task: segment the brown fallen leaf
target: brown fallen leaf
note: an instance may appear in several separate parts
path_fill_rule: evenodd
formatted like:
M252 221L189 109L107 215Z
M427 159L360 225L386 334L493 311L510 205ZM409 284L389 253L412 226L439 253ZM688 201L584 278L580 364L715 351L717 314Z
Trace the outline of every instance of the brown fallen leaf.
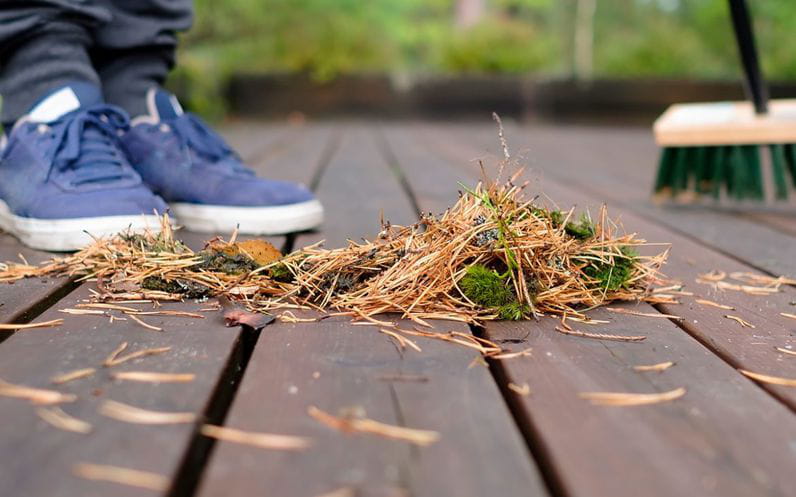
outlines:
M311 445L311 440L304 437L245 431L227 427L206 424L201 427L201 433L208 437L230 442L254 446L260 448L278 450L301 450L305 449Z
M582 337L605 340L632 342L636 342L645 340L647 336L634 336L616 335L597 333L586 332L570 329L566 329L562 327L556 326L555 330L563 334Z
M646 317L657 318L664 318L669 319L682 320L682 317L668 314L658 313L648 313L630 310L622 308L618 308L606 307L605 309L610 312Z
M80 463L74 466L73 471L76 476L90 480L111 482L124 485L142 488L155 491L162 492L166 491L169 486L169 479L162 475L151 472L132 469L115 466L86 463Z
M337 417L323 411L311 405L308 409L308 414L321 423L338 430L351 433L364 433L376 435L391 439L405 441L422 446L427 446L439 440L440 434L434 431L407 428L383 423L368 418L354 417Z
M59 375L55 376L51 378L51 383L56 384L61 384L78 379L84 378L92 375L96 372L96 368L83 368L85 369L80 369Z
M633 369L640 372L646 372L650 371L661 372L669 368L675 364L675 363L671 361L666 361L668 362L664 362L651 365L642 365L634 366Z
M37 415L46 422L55 427L62 430L67 431L84 434L90 433L92 429L91 424L71 416L58 407L52 408L38 408L36 411Z
M17 324L0 324L0 330L23 330L39 328L55 327L63 324L64 320L62 319L55 319L48 321L35 323Z
M754 325L750 323L739 317L731 315L724 315L725 318L733 320L737 322L743 327L752 328L754 329L755 327Z
M696 302L700 304L714 307L726 310L735 310L735 308L731 306L722 304L712 301L705 299L695 299L695 303Z
M772 376L764 374L756 373L741 369L738 369L742 374L759 382L764 383L777 385L791 387L796 387L796 379L785 378L781 377Z
M73 394L65 394L57 391L44 389L35 388L12 384L4 381L0 379L0 396L19 398L29 400L32 404L46 405L76 401L77 397Z
M138 371L126 371L122 372L117 372L110 374L114 379L121 380L126 380L143 382L164 383L179 383L190 382L195 379L195 375L190 373L186 374L165 373Z
M240 326L246 326L256 330L260 330L275 320L275 316L267 314L249 312L235 305L228 299L219 296L218 300L224 311L223 315L225 326L229 327Z
M196 418L196 414L189 412L166 412L149 410L140 408L112 400L105 400L99 409L99 413L105 416L129 423L161 425L164 424L171 424L192 423Z
M593 405L610 406L636 406L654 404L671 401L680 398L686 394L686 390L681 387L667 392L650 394L603 392L590 392L577 394L582 398L589 400Z

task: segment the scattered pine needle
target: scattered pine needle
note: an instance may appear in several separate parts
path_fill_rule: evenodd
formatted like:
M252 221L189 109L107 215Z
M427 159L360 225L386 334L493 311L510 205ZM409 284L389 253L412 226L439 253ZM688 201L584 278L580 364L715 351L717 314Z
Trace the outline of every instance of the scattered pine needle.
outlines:
M730 319L739 323L742 327L751 328L755 329L755 325L752 324L739 317L732 315L724 315L725 318Z
M395 340L401 350L405 349L408 346L417 351L418 352L422 352L422 350L417 344L393 331L388 330L380 327L379 332L386 334Z
M781 312L780 315L784 316L784 317L796 320L796 314Z
M695 303L696 302L700 304L718 308L726 310L735 310L735 307L718 303L710 300L704 299L695 299Z
M80 463L74 466L73 471L76 476L90 480L111 482L123 485L137 487L160 492L165 492L169 486L169 479L162 475L151 472L132 469L115 466L86 463Z
M563 334L582 337L604 340L631 342L637 342L645 340L647 336L631 336L607 334L586 332L584 332L579 330L567 329L556 325L555 330Z
M103 362L103 366L107 367L112 364L117 359L118 355L126 349L129 343L125 341L115 348L111 353Z
M201 433L205 436L212 438L229 442L243 444L265 449L280 450L302 450L308 448L312 443L310 439L303 437L276 434L245 431L227 427L206 424L201 427Z
M166 373L137 371L126 371L122 372L117 372L110 374L114 379L121 380L125 380L142 382L163 383L184 383L193 381L195 378L195 374L190 373L186 374Z
M651 365L641 365L635 366L632 368L636 371L643 372L655 371L653 372L661 372L673 366L675 363L671 361L666 361L668 362L664 362Z
M323 411L311 405L308 409L308 414L321 423L338 430L349 433L367 433L390 439L406 441L421 446L427 446L439 440L440 436L438 432L426 430L413 429L382 423L371 419L354 417L337 417Z
M320 494L315 497L357 497L357 493L355 489L349 486L345 486L322 494ZM402 491L397 493L393 495L403 495Z
M162 347L156 348L144 349L119 356L117 352L108 358L103 362L103 366L108 367L115 366L134 359L147 356L161 354L170 351L172 347Z
M776 347L776 350L783 353L790 355L796 356L796 351L787 349L780 347Z
M78 379L85 378L92 375L96 372L96 368L85 368L81 369L55 376L51 379L51 383L56 384L61 384L69 382Z
M701 279L712 282L716 282L724 280L727 276L727 273L723 271L713 270L711 272L698 274L698 277Z
M785 378L781 377L772 376L764 374L756 373L741 369L739 370L742 374L759 382L764 383L777 385L789 387L796 387L796 379Z
M682 317L668 314L660 313L649 313L637 311L621 308L617 308L607 307L606 309L607 311L621 314L625 314L637 316L656 318L661 318L678 320L682 320Z
M92 430L92 425L89 423L76 418L68 414L58 407L51 408L39 408L35 410L39 417L49 424L61 430L84 434L89 434Z
M43 328L56 327L61 325L65 321L62 319L56 319L48 321L35 323L17 324L0 324L0 330L25 330L39 328Z
M528 348L519 351L511 352L506 352L495 354L489 354L486 356L492 359L498 359L502 360L507 359L530 356L533 348Z
M146 323L135 315L134 313L124 313L128 316L134 321L143 327L150 330L157 331L163 331L163 329L159 327L152 325Z
M158 425L167 424L173 424L192 423L196 418L196 414L189 412L170 412L154 411L140 408L112 400L107 400L100 406L99 413L105 416L129 423L144 424L154 424Z
M654 404L671 401L680 398L686 394L686 389L681 387L667 392L651 394L601 392L579 393L580 397L588 400L595 405L624 407L625 406L636 406Z
M57 391L16 385L0 380L0 396L28 399L31 403L39 405L48 405L75 401L78 398L72 394L65 394Z
M510 381L506 387L519 395L523 396L527 396L531 394L530 387L527 382L522 384L521 386L511 382Z

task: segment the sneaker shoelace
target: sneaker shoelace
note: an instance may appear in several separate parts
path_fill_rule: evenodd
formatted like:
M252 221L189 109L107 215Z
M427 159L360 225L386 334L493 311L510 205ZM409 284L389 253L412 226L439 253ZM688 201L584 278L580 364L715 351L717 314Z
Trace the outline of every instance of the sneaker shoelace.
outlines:
M129 120L122 110L111 105L97 104L46 127L51 131L56 144L53 163L47 178L54 173L69 174L69 184L76 187L89 184L116 182L127 179L137 180L136 174L127 164L119 148L119 131L129 128Z
M212 163L225 168L233 172L254 175L252 171L245 166L235 152L230 148L222 137L215 132L203 121L198 117L190 113L185 113L166 123L174 131L183 146L187 147Z

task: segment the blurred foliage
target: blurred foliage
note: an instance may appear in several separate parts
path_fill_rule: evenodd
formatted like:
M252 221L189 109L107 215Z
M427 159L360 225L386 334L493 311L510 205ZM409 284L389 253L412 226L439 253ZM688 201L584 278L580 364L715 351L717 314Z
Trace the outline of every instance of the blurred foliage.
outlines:
M578 0L484 0L485 11L479 23L465 29L455 24L455 0L228 0L224 1L196 0L196 26L183 37L179 67L170 83L187 95L193 108L211 116L223 112L217 96L233 72L301 73L322 82L343 74L386 73L396 75L484 73L524 73L570 77L573 73L573 46ZM592 55L595 77L637 77L738 78L740 71L725 0L599 0L592 24L594 32ZM789 42L790 28L796 24L796 3L792 0L762 0L751 2L764 69L769 79L796 79L796 57Z

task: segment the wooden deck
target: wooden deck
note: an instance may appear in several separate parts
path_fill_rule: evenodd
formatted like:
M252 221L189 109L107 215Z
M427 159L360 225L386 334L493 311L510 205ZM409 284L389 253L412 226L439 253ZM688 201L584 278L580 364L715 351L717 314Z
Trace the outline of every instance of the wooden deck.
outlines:
M31 497L155 495L213 497L265 495L295 497L336 496L486 496L581 497L628 496L790 496L796 487L796 388L753 382L737 369L796 379L796 357L776 349L796 350L796 321L779 313L796 314L796 288L765 296L715 290L695 282L698 274L714 270L796 277L796 216L783 212L654 207L648 199L657 153L648 129L534 125L506 127L511 148L529 158L533 187L564 207L595 208L605 202L626 228L653 242L672 242L672 253L664 272L696 294L677 305L624 305L637 311L680 315L683 320L655 319L596 310L593 315L612 322L588 331L647 336L643 342L627 343L566 336L554 331L555 321L490 323L484 330L470 330L461 324L436 323L437 330L476 333L516 349L533 347L532 356L483 362L476 351L422 338L416 340L423 352L408 350L401 355L386 336L336 317L315 323L276 323L257 333L224 327L218 313L206 313L206 318L160 317L147 320L165 330L155 334L134 322L59 313L89 296L90 286L63 279L31 280L0 286L0 322L15 323L65 318L62 326L0 335L0 378L11 383L50 389L53 375L98 365L124 340L129 351L170 345L167 355L133 360L114 369L195 373L192 383L156 385L112 380L108 370L56 387L78 397L62 408L94 426L90 434L71 433L51 427L25 400L0 397L0 495ZM324 238L329 248L378 233L380 213L395 224L411 223L421 211L439 213L457 198L458 182L473 184L480 174L472 159L494 157L499 148L493 125L355 122L291 125L232 123L223 130L233 144L265 176L310 184L327 207L324 230L274 239L286 251ZM322 425L306 414L310 405L334 413L347 408L363 408L368 417L390 424L438 431L441 439L427 448L367 435L346 435ZM197 433L204 422L246 430L305 436L313 440L312 448L299 452L268 450L205 438ZM77 463L113 465L164 475L166 490L156 491L76 477L73 472ZM97 413L106 399L144 408L198 414L198 422L153 426L122 422ZM594 406L577 395L582 392L662 392L685 387L687 395L670 403L636 407ZM0 260L47 256L21 247L10 236L0 234ZM665 372L637 372L632 366L675 361ZM732 312L695 303L699 296L736 308ZM751 330L725 317L729 312L755 324ZM197 311L203 304L188 302L164 307ZM186 239L197 247L205 237L188 233ZM396 381L395 375L416 377L423 381ZM527 396L508 385L529 386Z

